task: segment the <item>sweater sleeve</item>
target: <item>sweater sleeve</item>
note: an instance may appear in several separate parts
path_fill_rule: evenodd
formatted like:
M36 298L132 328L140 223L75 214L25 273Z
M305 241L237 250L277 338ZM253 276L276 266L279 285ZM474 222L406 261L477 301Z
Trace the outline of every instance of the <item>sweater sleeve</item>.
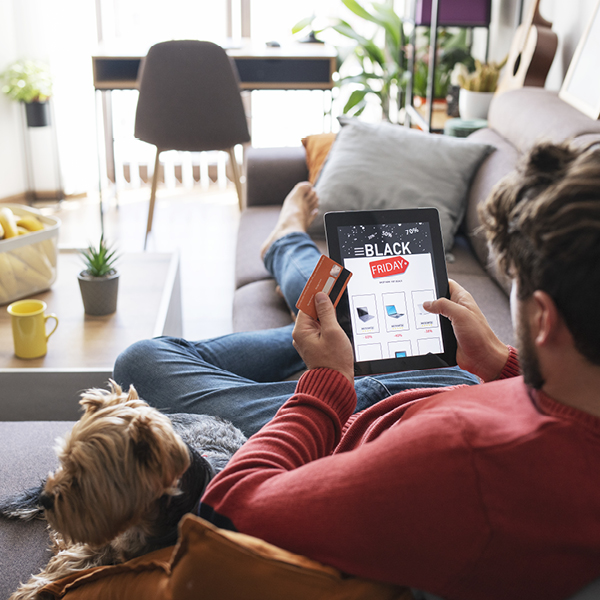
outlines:
M500 374L497 379L505 379L518 376L520 375L520 367L517 350L513 347L509 345L509 355L507 360Z
M340 437L341 428L354 409L356 398L353 386L340 374L326 368L305 373L298 383L296 393L280 410L272 421L250 439L234 456L228 465L211 483L202 499L200 515L221 526L228 526L355 575L416 587L433 584L438 593L447 590L456 574L463 571L484 544L488 529L471 460L470 448L463 438L461 425L452 412L410 419L392 427L374 440L347 452L332 454Z

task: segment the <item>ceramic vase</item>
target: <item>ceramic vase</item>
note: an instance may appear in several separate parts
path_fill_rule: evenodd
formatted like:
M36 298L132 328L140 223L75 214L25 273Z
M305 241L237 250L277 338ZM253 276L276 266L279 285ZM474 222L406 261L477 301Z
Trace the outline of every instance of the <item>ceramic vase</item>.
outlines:
M495 92L478 92L462 89L461 87L459 97L459 107L460 117L465 120L482 119L487 119L490 104Z

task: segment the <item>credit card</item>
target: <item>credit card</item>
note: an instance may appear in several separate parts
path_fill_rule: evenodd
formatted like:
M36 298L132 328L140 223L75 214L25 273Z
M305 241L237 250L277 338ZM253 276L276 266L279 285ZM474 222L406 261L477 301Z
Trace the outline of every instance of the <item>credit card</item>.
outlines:
M317 320L317 316L314 301L315 295L319 292L323 292L327 294L335 307L337 305L352 275L352 273L336 262L326 256L322 255L313 272L309 278L302 292L296 305L298 309Z

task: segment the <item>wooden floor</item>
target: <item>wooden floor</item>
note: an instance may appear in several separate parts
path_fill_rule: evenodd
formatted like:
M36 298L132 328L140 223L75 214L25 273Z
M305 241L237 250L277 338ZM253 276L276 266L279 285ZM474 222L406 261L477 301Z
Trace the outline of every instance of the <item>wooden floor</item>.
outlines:
M206 190L159 190L154 217L153 230L147 245L147 251L164 252L179 251L181 264L183 325L184 336L189 339L202 339L231 333L231 314L234 286L234 259L239 213L237 196L233 184L224 190L215 185ZM138 252L143 250L149 197L149 188L120 192L118 206L114 198L104 202L105 238L122 252ZM83 247L100 240L100 215L98 199L67 199L61 203L35 203L36 208L61 218L60 247Z

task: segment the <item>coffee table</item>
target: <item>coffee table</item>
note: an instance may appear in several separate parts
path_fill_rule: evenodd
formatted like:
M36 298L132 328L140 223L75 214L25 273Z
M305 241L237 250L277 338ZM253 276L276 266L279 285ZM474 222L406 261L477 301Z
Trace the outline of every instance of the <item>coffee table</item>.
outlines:
M73 420L78 418L80 392L90 387L106 387L117 355L133 342L161 335L182 336L182 322L179 256L175 253L140 253L124 254L119 263L120 279L117 311L109 316L90 316L85 314L78 285L77 275L83 268L78 252L60 251L58 260L57 279L49 291L30 296L43 300L48 306L48 312L57 314L59 326L49 340L47 356L41 358L26 360L15 357L10 319L5 306L0 307L0 421L31 420Z

